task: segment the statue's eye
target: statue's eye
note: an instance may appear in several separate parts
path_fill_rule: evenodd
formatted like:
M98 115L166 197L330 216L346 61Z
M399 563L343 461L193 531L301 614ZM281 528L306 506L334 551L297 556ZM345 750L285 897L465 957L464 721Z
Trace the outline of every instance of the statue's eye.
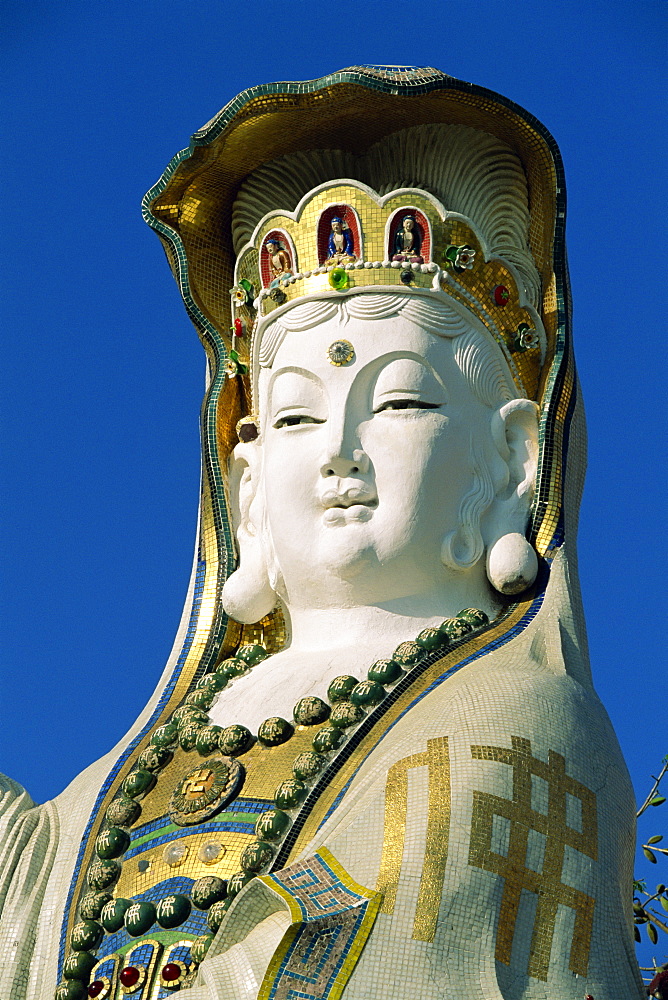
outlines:
M440 404L432 403L412 398L406 398L402 399L387 400L372 411L376 414L384 411L393 410L426 409L434 409L439 408Z
M279 429L285 427L290 427L307 424L320 424L326 421L304 414L291 414L280 418L273 424L273 429Z

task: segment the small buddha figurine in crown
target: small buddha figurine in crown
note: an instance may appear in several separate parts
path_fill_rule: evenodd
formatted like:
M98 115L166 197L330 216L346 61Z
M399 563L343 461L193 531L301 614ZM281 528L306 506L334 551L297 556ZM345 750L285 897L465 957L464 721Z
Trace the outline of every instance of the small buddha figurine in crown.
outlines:
M272 237L266 240L265 244L265 248L269 256L269 263L272 279L271 286L275 287L281 278L291 276L293 272L291 260L288 252L277 239Z
M405 214L401 220L400 226L396 231L393 244L394 254L392 258L393 261L423 264L425 259L420 255L421 243L421 238L419 230L416 224L415 216L411 214Z
M330 265L351 263L356 260L353 237L349 228L341 217L335 215L331 220L331 231L328 241L328 257L324 264Z

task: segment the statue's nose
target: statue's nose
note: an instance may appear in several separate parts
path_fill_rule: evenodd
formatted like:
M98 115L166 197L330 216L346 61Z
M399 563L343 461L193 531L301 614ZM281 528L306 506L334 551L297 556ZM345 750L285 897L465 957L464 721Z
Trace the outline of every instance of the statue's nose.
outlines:
M363 450L353 450L349 456L344 455L340 453L331 454L326 460L321 467L321 474L325 477L330 477L335 476L341 478L348 478L365 474L369 468L369 458Z

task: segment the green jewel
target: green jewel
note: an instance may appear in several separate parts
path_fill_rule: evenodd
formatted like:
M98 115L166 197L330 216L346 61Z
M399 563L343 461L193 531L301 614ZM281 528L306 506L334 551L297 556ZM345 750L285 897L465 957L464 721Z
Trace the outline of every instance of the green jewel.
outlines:
M318 753L307 751L298 755L293 763L293 773L296 778L302 780L312 780L322 770L326 763L325 759Z
M132 903L132 900L119 897L107 902L103 908L101 914L101 922L105 930L109 933L113 933L119 930L123 927L125 914Z
M102 940L104 932L102 926L97 921L91 920L82 920L75 925L72 931L70 942L73 951L81 951L96 950Z
M216 876L204 876L193 883L191 890L191 896L193 905L200 910L206 910L216 902L225 899L227 894L227 885L225 881Z
M206 955L213 939L213 935L203 935L193 940L190 951L193 962L198 964L202 962Z
M276 806L279 810L295 808L305 797L307 793L307 789L305 785L297 779L287 779L280 784L276 790L274 796L274 801Z
M178 729L175 723L170 722L157 728L153 733L150 741L152 745L159 747L168 747L176 742L178 735Z
M196 690L205 690L215 694L222 690L229 681L222 673L206 674L198 680L196 686Z
M87 1000L88 996L88 992L84 983L79 980L72 979L61 983L57 987L54 996L56 1000Z
M290 817L284 812L280 810L274 809L262 813L258 818L255 825L255 834L259 839L271 841L280 839L290 824Z
M364 718L365 713L361 707L349 701L335 703L330 718L331 725L337 728L344 729L360 722Z
M172 721L176 723L180 729L189 724L196 723L206 724L209 720L206 712L192 705L181 705L172 715Z
M279 717L270 717L261 724L258 730L257 737L259 742L266 746L275 746L280 745L288 741L293 734L294 730L291 724L285 720Z
M121 795L111 803L106 812L106 819L112 825L116 825L128 827L133 825L139 817L141 813L141 807L139 803L125 795Z
M207 924L214 935L218 930L222 922L225 913L231 902L230 898L214 903L209 910L207 916Z
M251 732L245 727L241 725L235 724L225 728L220 734L218 744L219 748L225 755L232 756L243 754L252 745L253 739Z
M457 618L451 618L443 621L440 627L440 631L450 639L455 640L462 638L474 630L474 626L470 622Z
M459 612L457 618L469 623L478 628L489 623L489 617L482 611L475 608L468 608Z
M98 859L91 864L87 874L87 881L91 889L97 890L104 889L116 882L120 876L121 870L121 864L115 860L104 860Z
M386 685L390 684L397 680L401 675L402 671L398 664L392 659L377 660L368 671L368 678L381 684Z
M192 723L186 725L181 729L179 737L179 743L181 747L185 752L189 752L195 748L197 739L203 727L200 723Z
M245 872L241 871L241 872L236 873L228 880L227 889L227 895L230 899L237 895L246 884L251 880L253 876Z
M350 694L350 701L355 705L363 707L366 706L373 706L379 704L385 696L385 690L380 684L372 680L367 680L361 682L354 687Z
M423 648L414 642L408 641L400 644L395 651L392 658L403 668L408 668L413 666L419 662L424 653Z
M87 985L89 980L90 974L98 960L96 956L86 951L80 951L72 954L66 959L63 969L63 975L66 980L79 980L83 982Z
M219 735L223 732L222 727L215 725L209 725L201 728L195 742L195 746L199 754L203 756L207 756L219 747Z
M222 662L216 669L216 673L222 673L228 680L235 677L240 676L246 672L249 668L249 664L244 660L236 657L231 657Z
M344 737L342 730L330 725L322 728L314 735L312 743L314 750L319 753L327 753L336 749L341 743Z
M137 937L145 933L154 924L156 916L156 910L154 904L150 902L142 901L140 902L132 902L125 914L124 923L126 929L131 936Z
M444 636L440 629L434 628L426 628L416 637L416 643L423 648L428 651L436 648L444 644Z
M331 287L336 290L341 291L347 289L349 285L349 277L347 273L343 268L335 267L328 274L328 280Z
M213 702L214 696L211 692L204 690L196 690L189 693L185 699L185 703L206 711L210 708Z
M293 709L293 715L296 722L301 725L314 725L325 721L328 717L330 713L330 708L324 701L317 697L306 697L299 700Z
M248 644L240 647L235 654L236 658L242 660L250 666L254 666L268 656L266 648L259 644Z
M191 912L192 905L190 900L187 896L180 894L170 894L159 901L156 908L156 916L157 922L163 929L172 929L184 923L188 918Z
M79 910L81 918L86 919L98 919L105 904L113 898L110 892L88 892L83 897L80 903Z
M140 753L137 759L137 763L140 768L154 772L161 770L170 763L173 758L173 752L165 747L151 746Z
M126 831L117 827L111 827L97 837L95 846L96 852L100 858L106 859L117 858L123 855L130 845L130 836Z
M245 848L242 852L240 862L242 870L255 874L260 872L272 859L274 851L270 844L263 841L256 841Z
M343 701L347 701L352 690L357 684L359 680L349 675L340 675L333 679L328 688L327 697L332 704Z
M156 781L155 775L149 771L144 769L138 769L127 776L122 783L122 790L128 797L132 798L146 793L155 785Z

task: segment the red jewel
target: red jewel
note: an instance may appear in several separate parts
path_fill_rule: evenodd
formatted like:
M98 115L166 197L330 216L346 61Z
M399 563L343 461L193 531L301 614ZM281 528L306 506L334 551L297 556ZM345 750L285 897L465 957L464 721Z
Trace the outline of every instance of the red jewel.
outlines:
M88 996L92 998L97 998L104 988L105 984L103 980L97 980L89 985L88 990Z
M130 987L136 985L140 977L140 971L136 968L131 966L123 969L120 974L120 980L123 986Z
M493 295L496 306L504 306L507 304L510 295L509 290L505 285L497 285L493 291Z
M244 330L243 323L241 319L237 317L234 321L234 330L235 336L240 337L244 336Z
M161 972L162 979L167 982L171 982L177 980L182 974L182 970L176 963L168 963L163 968Z

